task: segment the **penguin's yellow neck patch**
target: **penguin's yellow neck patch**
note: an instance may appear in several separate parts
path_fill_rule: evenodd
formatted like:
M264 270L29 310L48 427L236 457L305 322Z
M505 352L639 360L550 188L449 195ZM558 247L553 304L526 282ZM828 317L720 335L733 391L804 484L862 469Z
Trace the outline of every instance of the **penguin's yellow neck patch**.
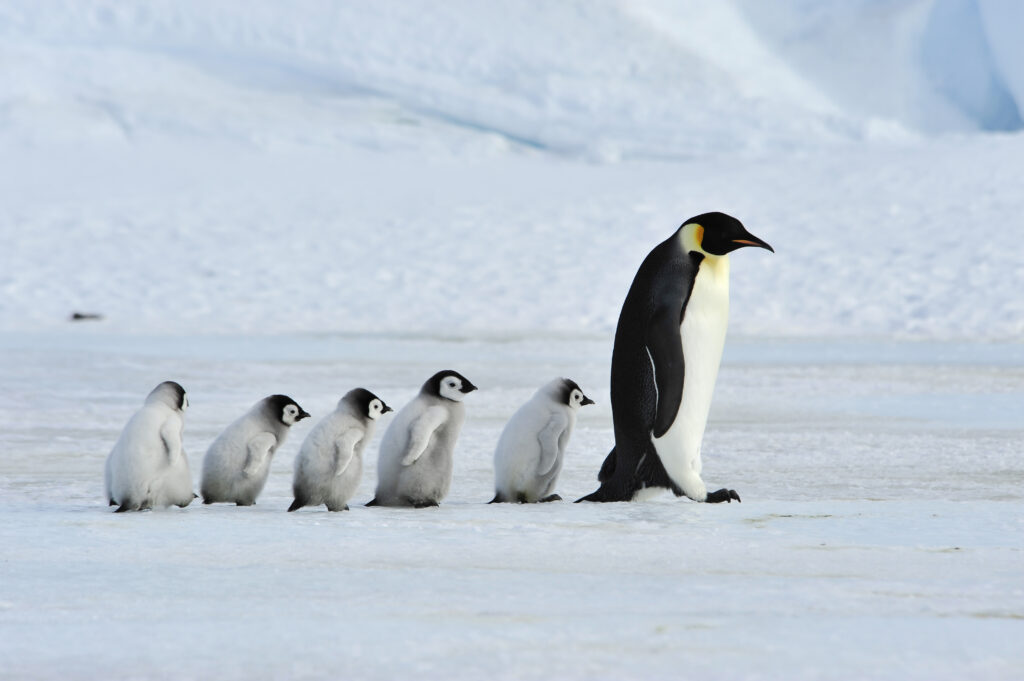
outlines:
M705 253L702 248L702 242L704 234L704 227L695 223L691 223L683 226L680 235L684 249L688 252L697 251L695 252Z
M705 257L701 267L707 266L717 271L720 270L727 276L728 270L728 255L715 255L707 252L702 246L705 231L702 225L695 223L690 223L683 226L681 230L681 237L683 246L686 252L696 252L700 253Z

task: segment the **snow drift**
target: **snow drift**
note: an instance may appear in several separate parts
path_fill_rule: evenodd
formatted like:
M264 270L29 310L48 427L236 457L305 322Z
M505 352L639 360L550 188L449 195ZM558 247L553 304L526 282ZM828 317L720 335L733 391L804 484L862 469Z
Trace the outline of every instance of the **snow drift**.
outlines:
M0 154L0 238L0 329L33 329L61 324L73 310L104 313L111 329L142 332L305 331L519 333L533 329L608 334L637 262L684 218L713 208L734 213L780 250L775 257L738 257L734 270L734 331L757 334L1017 338L1022 334L1024 273L1008 245L1019 241L1021 136L946 135L1019 128L1024 56L1014 33L1022 11L1010 3L968 0L867 2L628 2L406 3L118 2L6 2L0 9Z

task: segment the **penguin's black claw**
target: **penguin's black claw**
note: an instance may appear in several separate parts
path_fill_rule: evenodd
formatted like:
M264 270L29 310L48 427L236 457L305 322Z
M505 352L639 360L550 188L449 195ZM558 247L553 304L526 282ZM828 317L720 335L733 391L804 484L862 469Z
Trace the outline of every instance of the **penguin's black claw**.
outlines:
M737 502L742 503L738 493L734 490L726 489L724 488L707 494L706 503L718 503L725 502L730 503L734 498Z

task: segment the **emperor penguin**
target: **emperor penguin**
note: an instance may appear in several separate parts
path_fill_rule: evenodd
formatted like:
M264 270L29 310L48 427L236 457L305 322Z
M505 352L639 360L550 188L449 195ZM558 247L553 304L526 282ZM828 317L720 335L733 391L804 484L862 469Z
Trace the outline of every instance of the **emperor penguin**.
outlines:
M242 506L252 505L266 483L273 454L284 442L292 425L309 416L291 397L277 394L269 396L259 401L247 412L226 428L210 446L204 457L201 486L201 493L204 504L227 502Z
M435 374L424 383L418 395L397 413L383 436L378 459L378 479L375 498L366 505L427 507L437 506L449 491L453 468L453 451L465 418L465 407L462 401L467 394L477 389L467 378L452 370L444 370Z
M106 460L105 469L105 489L109 504L118 506L116 512L146 509L174 505L185 507L195 498L187 457L183 448L182 437L184 424L183 415L188 406L187 396L181 385L173 381L167 381L160 384L149 393L142 408L131 417Z
M565 450L575 425L577 411L580 407L594 403L572 379L556 378L540 388L533 397L518 409L503 429L494 454L496 496L490 503L503 502L531 503L562 500L560 496L553 493L563 462Z
M349 510L347 504L361 481L363 465L362 454L372 437L379 417L393 410L373 393L363 388L355 388L340 399L335 410L317 423L306 437L295 460L293 483L294 500L288 509L289 512L308 506L326 505L329 511Z
M739 219L713 211L688 219L674 234L651 251L640 266L624 302L615 334L611 371L611 398L615 444L599 471L600 488L579 501L629 501L647 496L652 491L670 490L698 502L716 503L741 499L733 489L708 492L702 477L701 446L726 334L729 298L729 253L743 247L759 247L775 252L769 244L748 232Z

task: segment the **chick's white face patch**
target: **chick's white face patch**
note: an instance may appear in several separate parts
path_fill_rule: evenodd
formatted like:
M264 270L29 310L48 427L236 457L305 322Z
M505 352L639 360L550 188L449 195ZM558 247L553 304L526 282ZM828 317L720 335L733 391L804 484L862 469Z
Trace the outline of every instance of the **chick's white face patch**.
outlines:
M289 404L284 408L282 416L282 421L287 425L291 426L296 422L296 418L299 412L298 408L293 404Z
M378 399L372 399L368 408L368 417L373 420L375 420L380 417L383 412L383 403Z
M441 379L439 394L444 398L454 401L462 401L465 396L461 391L463 385L461 380L454 376L446 376Z
M570 395L569 402L569 406L573 408L578 409L582 404L584 397L581 391L576 389L573 389Z

